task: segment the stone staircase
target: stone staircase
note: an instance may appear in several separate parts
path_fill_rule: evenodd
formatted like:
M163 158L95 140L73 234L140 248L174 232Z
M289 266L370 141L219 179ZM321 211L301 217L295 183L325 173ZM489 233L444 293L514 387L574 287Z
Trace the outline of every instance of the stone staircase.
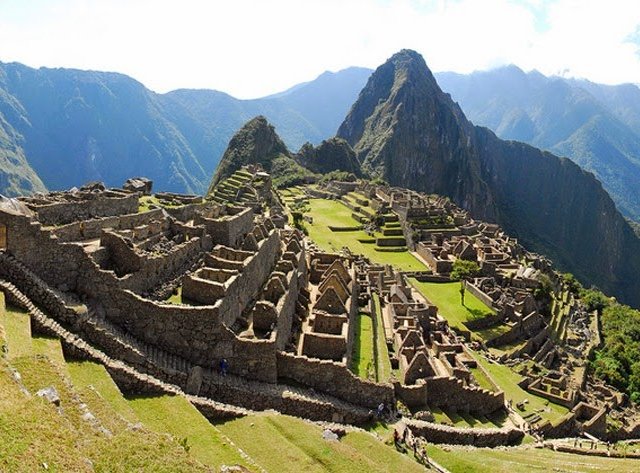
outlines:
M37 308L30 299L11 283L0 279L0 288L5 294L9 302L28 311L32 321L34 332L40 334L60 339L65 355L101 363L107 370L123 393L136 394L155 394L184 395L200 410L205 408L210 415L214 412L217 419L238 417L251 414L249 410L228 405L202 397L186 395L179 387L160 380L148 374L142 373L122 361L111 358L76 335L67 330L56 321L50 318Z

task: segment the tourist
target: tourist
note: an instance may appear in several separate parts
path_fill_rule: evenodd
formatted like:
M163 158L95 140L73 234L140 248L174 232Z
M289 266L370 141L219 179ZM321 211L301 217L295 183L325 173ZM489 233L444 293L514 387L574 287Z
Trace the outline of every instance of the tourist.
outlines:
M220 374L223 376L227 376L229 364L226 358L222 358L219 365L220 370Z
M383 416L385 407L384 402L380 403L377 409L377 417L380 418Z

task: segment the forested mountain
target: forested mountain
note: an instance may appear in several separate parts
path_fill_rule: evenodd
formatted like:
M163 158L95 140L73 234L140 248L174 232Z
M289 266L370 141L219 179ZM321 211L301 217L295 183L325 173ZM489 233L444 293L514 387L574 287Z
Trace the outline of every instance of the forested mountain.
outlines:
M493 70L465 75L450 73L435 74L439 83L460 105L469 119L475 124L489 127L501 138L522 141L571 159L585 169L593 172L613 198L621 212L630 218L640 221L640 89L634 85L609 86L582 80L571 80L555 77L546 77L536 71L525 73L514 65Z
M90 180L101 180L109 185L120 186L130 176L143 175L153 179L157 190L203 193L233 133L252 117L263 114L274 124L288 146L296 150L306 142L317 143L333 135L370 73L368 69L352 68L335 73L324 73L315 80L270 97L253 100L239 100L221 92L209 90L180 90L158 95L133 79L121 74L65 69L33 69L17 63L0 65L0 192L12 195L77 186Z

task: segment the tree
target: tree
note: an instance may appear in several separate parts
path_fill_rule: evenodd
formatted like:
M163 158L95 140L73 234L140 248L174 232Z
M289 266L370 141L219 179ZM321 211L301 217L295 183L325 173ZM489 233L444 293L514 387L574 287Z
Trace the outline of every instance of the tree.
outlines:
M460 259L457 259L453 264L452 271L450 276L452 280L459 280L468 279L474 277L480 273L480 269L477 263L473 261L469 261Z

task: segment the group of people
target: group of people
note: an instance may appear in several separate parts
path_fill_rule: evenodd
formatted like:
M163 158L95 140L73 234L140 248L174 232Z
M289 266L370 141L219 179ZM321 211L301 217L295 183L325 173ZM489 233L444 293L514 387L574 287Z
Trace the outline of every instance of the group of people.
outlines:
M401 452L406 453L407 449L412 449L414 457L418 461L425 466L429 464L429 460L427 450L427 443L421 438L413 435L408 427L405 427L401 435L397 428L394 430L393 439L395 448Z

